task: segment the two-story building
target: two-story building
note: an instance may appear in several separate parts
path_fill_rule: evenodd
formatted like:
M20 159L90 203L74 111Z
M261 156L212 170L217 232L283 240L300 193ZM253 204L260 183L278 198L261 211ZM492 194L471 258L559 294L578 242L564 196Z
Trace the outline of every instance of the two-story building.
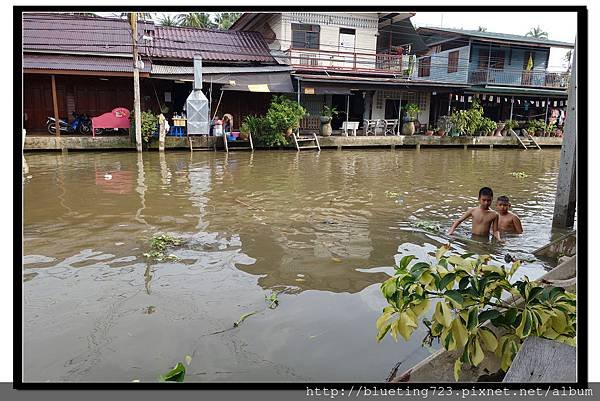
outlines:
M428 50L418 57L414 80L426 82L430 81L466 84L469 88L446 95L432 97L430 122L435 122L439 116L448 114L451 109L463 109L469 107L469 103L477 99L482 103L487 116L497 121L512 119L543 119L565 106L569 72L549 69L550 48L572 49L574 44L540 38L498 33L442 28L417 28L419 34L427 44Z
M319 117L324 105L335 106L340 113L333 121L333 129L339 129L344 120L362 122L366 119L398 119L403 112L401 106L414 102L420 106L419 121L428 122L430 112L430 100L432 92L448 94L468 87L467 82L445 83L441 87L431 80L423 81L412 79L416 70L416 52L428 52L428 47L416 32L410 20L414 13L373 13L284 12L280 13L245 13L232 25L231 30L260 32L268 43L272 53L276 58L292 67L292 76L297 98L311 115L302 122L302 128L317 129Z

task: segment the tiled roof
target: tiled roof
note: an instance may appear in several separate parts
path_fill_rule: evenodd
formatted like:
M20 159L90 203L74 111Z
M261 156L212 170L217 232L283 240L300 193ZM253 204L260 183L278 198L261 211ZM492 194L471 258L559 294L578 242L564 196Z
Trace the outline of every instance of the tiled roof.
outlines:
M426 40L427 43L433 43L449 36L446 34L453 34L490 40L495 40L507 42L512 42L527 43L539 45L546 45L549 47L562 47L573 48L574 44L566 42L552 40L541 38L536 38L529 36L492 32L484 32L473 30L467 30L446 28L422 27L416 30L420 33L429 32L434 34L432 37ZM439 36L435 34L439 32Z
M132 44L131 31L128 21L124 19L112 18L75 16L63 13L23 13L23 50L42 50L67 52L117 54L123 53L132 54ZM138 26L140 36L147 30L152 31L154 27L153 23L139 21Z
M120 57L84 56L79 56L59 54L30 54L23 54L23 69L30 69L57 70L82 71L105 72L133 72L133 63L132 58ZM151 72L151 66L149 62L144 61L144 67L139 71L144 72Z
M203 60L210 61L249 62L276 63L270 53L269 48L263 37L257 32L224 31L204 29L156 26L153 46L147 49L151 57L160 58L193 59L194 54L201 54Z

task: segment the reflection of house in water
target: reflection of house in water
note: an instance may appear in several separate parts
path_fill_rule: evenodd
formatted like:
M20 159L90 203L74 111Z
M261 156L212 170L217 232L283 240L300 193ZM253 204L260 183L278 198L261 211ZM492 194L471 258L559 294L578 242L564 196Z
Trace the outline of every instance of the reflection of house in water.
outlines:
M385 278L384 274L364 274L355 269L374 267L372 258L374 249L369 230L371 216L369 212L357 210L357 206L345 210L345 205L355 202L364 203L368 201L367 193L359 199L350 199L343 191L337 192L326 189L342 177L327 174L315 180L319 170L326 171L350 168L344 165L354 163L340 156L335 162L337 166L319 166L323 163L331 164L330 158L312 163L302 155L298 155L299 160L291 162L288 154L260 154L270 160L254 165L249 154L236 154L228 156L222 168L216 160L214 184L210 193L206 219L210 221L205 230L226 235L238 234L243 245L243 253L257 260L254 265L237 267L251 274L263 275L258 282L264 288L288 286L305 290L312 289L339 292L357 292L368 286ZM316 198L323 206L311 210L297 196L306 196L313 205ZM390 266L395 249L381 261ZM272 175L274 166L286 166L278 174Z
M132 193L133 189L133 173L130 171L112 171L108 172L104 170L100 170L96 169L96 175L95 179L96 185L100 187L105 193L126 194Z

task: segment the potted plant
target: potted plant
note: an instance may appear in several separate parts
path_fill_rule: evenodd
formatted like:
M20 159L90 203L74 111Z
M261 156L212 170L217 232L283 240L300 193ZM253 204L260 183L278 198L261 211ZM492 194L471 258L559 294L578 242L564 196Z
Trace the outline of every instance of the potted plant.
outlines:
M306 115L306 110L296 102L282 95L283 96L275 96L271 102L269 108L265 117L271 129L280 133L284 133L288 137L292 134L292 130L299 127L300 120Z
M513 131L518 127L518 123L516 121L512 120L508 120L504 122L504 127L503 134L507 136L509 136L511 135L511 131Z
M414 103L408 103L404 108L406 115L405 121L402 128L402 135L413 135L415 132L415 126L414 121L416 120L419 113L421 111L418 105Z
M154 115L151 111L145 111L141 113L141 131L143 142L147 144L152 136L155 132L158 136L158 116ZM130 133L132 137L132 141L135 141L135 118L131 118L131 124Z
M331 136L332 132L331 122L333 117L339 114L335 106L330 107L330 106L325 105L321 113L320 120L321 125L320 130L321 136Z
M498 124L492 120L486 117L483 117L479 123L478 132L480 132L482 136L486 136L495 131L498 132L497 127L500 125Z
M542 136L546 127L544 120L529 120L527 124L527 129L530 134L534 136Z

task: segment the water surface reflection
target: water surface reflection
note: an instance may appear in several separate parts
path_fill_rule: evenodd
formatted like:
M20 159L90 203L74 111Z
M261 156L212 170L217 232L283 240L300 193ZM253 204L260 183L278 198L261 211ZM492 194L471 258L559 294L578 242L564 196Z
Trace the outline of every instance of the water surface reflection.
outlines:
M551 149L541 151L424 149L387 151L324 151L320 153L267 152L245 153L100 153L34 154L26 156L32 178L24 182L24 234L25 380L109 381L156 380L156 376L188 355L194 356L187 379L194 381L377 381L385 379L391 366L402 360L404 366L413 365L429 353L420 346L420 332L409 342L375 344L374 322L383 305L377 286L392 270L393 264L408 251L425 260L448 236L413 227L416 221L432 221L444 231L467 208L476 204L476 193L481 186L491 186L497 195L508 195L525 228L524 236L507 238L506 244L487 244L458 238L453 249L492 254L500 262L506 253L526 254L549 241L553 204L560 151ZM148 251L148 240L159 231L185 238L185 245L174 250L177 262L150 263L141 255ZM266 309L264 297L274 291L282 291L278 309ZM530 264L522 270L534 279L545 271L542 264ZM233 331L231 326L242 314L259 311ZM526 180L510 176L512 171L526 171ZM465 238L468 234L468 223L457 230Z

